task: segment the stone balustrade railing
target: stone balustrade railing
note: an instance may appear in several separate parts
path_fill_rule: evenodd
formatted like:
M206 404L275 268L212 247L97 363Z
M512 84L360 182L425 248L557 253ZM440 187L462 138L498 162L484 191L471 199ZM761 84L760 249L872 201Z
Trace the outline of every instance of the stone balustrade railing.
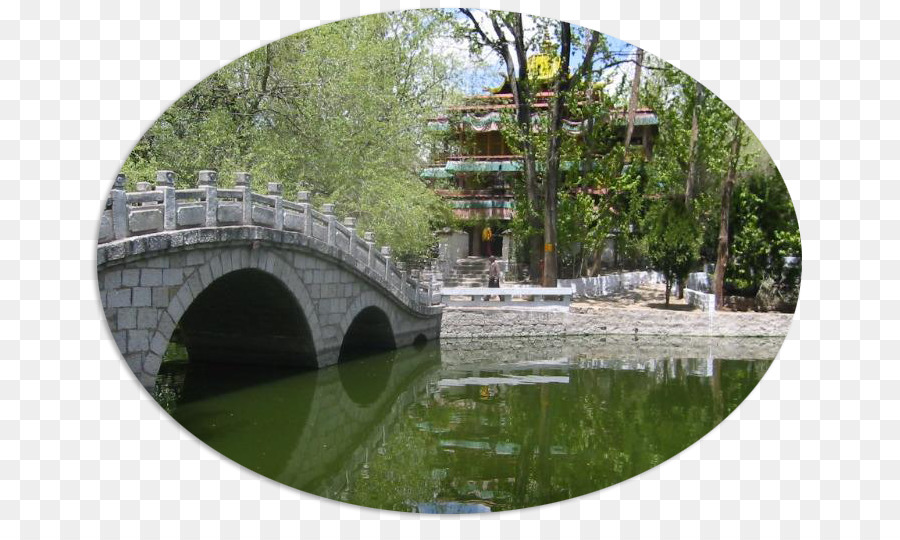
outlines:
M419 270L407 272L402 262L393 263L390 246L376 247L375 234L367 231L360 237L356 229L356 218L346 217L341 223L334 212L334 204L324 204L321 212L311 207L308 191L299 191L296 201L284 200L280 183L269 183L266 195L251 191L251 174L235 173L235 189L218 188L218 173L214 171L199 171L198 188L175 190L175 174L171 171L158 171L154 190L149 182L138 182L136 192L125 192L126 176L118 174L101 217L98 244L105 244L133 237L186 229L243 226L256 226L302 234L348 254L355 260L361 263L395 294L417 305L432 305L434 297L432 282L419 280Z

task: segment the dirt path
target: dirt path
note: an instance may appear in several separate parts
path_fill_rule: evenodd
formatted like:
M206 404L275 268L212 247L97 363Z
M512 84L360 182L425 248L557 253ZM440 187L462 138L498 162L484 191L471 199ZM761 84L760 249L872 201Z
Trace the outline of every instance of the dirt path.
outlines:
M619 309L650 309L676 311L699 311L699 309L687 304L683 299L676 298L673 293L670 297L670 306L665 306L665 286L661 284L646 284L634 289L598 298L585 298L573 301L571 305L573 311L587 313L594 309L614 308Z

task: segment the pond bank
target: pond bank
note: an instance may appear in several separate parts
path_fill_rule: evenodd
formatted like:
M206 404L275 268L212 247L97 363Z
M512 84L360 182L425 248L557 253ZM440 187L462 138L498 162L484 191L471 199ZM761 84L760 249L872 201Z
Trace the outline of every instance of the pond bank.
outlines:
M717 312L711 315L697 311L682 311L648 308L644 309L588 308L574 306L569 312L547 308L540 310L513 308L448 308L444 311L441 328L441 336L450 338L509 337L573 335L600 335L611 334L672 336L786 336L794 314L742 312Z
M537 336L532 338L494 337L488 339L452 338L442 339L440 345L442 363L455 366L488 362L498 364L530 362L545 363L550 359L566 358L571 362L602 360L612 360L625 363L639 364L669 358L699 358L765 360L774 360L783 343L783 336L760 337L649 336L612 335L601 336L569 336L561 337Z

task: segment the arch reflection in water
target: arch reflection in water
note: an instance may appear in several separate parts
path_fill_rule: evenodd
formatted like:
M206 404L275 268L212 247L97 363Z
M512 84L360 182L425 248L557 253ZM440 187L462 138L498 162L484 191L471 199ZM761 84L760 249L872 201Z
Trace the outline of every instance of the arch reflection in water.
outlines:
M296 376L208 399L180 404L173 416L226 455L281 482L318 495L365 506L415 512L454 513L504 510L544 504L588 493L634 476L673 456L706 434L736 407L756 385L778 351L778 340L642 339L636 342L627 336L621 339L492 340L487 354L482 343L449 340L417 350L408 348ZM270 411L244 415L239 426L208 425L252 402L262 401L290 418L281 426L259 421ZM233 452L233 446L259 446L253 452ZM356 387L368 385L378 389L363 392ZM281 448L267 446L276 439Z
M440 366L440 350L435 343L418 350L410 348L386 352L319 370L293 370L210 364L192 365L188 362L171 362L164 364L162 379L181 397L171 413L174 418L201 440L236 462L275 480L314 494L334 493L342 484L343 470L364 464L369 450L374 450L392 430L405 403L426 389L422 377Z

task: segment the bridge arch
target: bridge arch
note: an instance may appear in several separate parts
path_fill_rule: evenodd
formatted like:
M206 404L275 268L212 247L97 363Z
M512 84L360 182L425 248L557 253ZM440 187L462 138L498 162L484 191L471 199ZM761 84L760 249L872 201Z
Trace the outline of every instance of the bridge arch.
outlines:
M162 356L178 324L199 298L224 277L229 276L251 275L267 284L269 292L280 288L292 297L281 301L290 300L299 312L299 318L294 317L294 321L302 321L301 335L308 340L310 348L299 352L313 358L314 367L320 364L323 338L317 311L306 286L293 269L292 265L276 253L268 252L263 256L259 250L235 247L218 252L197 268L186 278L169 303L168 307L162 314L150 342L150 349L143 364L143 371L146 377L155 379L162 361ZM227 278L225 284L233 278Z
M339 362L358 356L361 352L376 350L391 350L398 346L394 330L398 325L397 320L392 320L388 314L393 312L380 295L370 291L359 295L348 308L338 326L340 334L341 344Z
M192 302L179 322L180 334L192 362L239 363L260 363L315 368L317 353L306 316L288 289L281 280L264 271L256 269L240 269L225 274L212 282Z
M237 274L264 280L296 304L306 322L315 352L315 362L319 368L337 364L344 340L355 318L368 308L361 320L380 320L379 327L391 329L396 348L410 346L418 335L436 339L440 331L441 307L430 304L431 295L422 293L419 283L410 281L370 245L348 236L352 231L343 229L332 219L321 224L313 211L309 211L315 226L306 228L315 234L250 225L165 230L102 242L97 251L98 277L101 301L111 334L130 369L146 389L153 389L163 356L181 319L208 287L229 273L257 269L257 273ZM138 204L125 216L129 227L141 225L150 213L159 213L159 206ZM235 306L213 302L206 312L237 310ZM179 211L196 211L196 207L177 202ZM293 307L283 303L282 309L292 313ZM261 208L263 219L272 209ZM141 193L140 201L153 197Z

